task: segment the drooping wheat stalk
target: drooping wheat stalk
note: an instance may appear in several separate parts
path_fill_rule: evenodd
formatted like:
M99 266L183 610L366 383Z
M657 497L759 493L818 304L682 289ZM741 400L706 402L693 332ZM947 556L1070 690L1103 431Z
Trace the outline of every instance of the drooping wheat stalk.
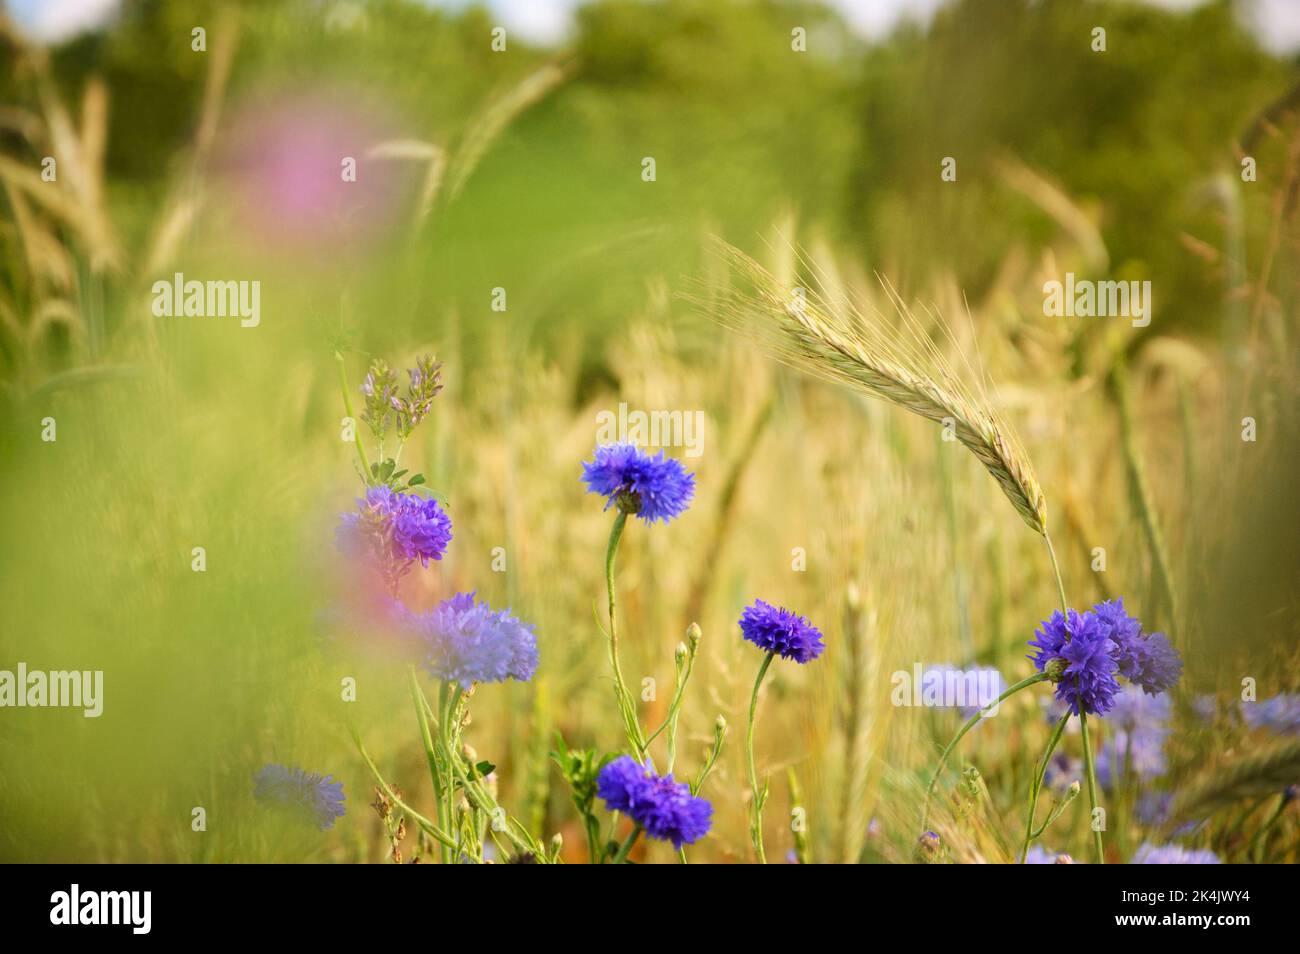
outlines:
M815 289L787 288L750 257L718 239L713 245L735 272L750 282L750 289L731 289L718 300L705 303L710 318L755 338L786 363L817 376L842 383L882 399L944 426L981 461L1028 526L1046 536L1046 502L1027 456L1007 424L992 409L987 400L977 397L957 376L894 293L888 294L902 322L899 327L888 326L877 316L867 316L846 303L830 303Z

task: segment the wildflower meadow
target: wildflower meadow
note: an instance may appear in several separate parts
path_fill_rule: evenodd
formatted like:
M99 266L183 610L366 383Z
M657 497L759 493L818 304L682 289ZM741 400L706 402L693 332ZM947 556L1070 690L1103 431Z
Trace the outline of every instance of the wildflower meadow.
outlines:
M1300 556L1297 231L1300 154L1300 11L1287 4L1126 0L536 0L316 0L8 3L0 15L0 861L29 863L1196 865L1293 864L1300 854ZM73 925L91 896L64 884L50 920Z

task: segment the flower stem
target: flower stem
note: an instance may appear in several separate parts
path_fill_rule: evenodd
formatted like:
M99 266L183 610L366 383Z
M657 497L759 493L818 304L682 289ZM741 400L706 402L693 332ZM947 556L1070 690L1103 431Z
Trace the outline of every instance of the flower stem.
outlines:
M605 568L608 599L608 616L609 624L608 635L609 657L613 673L616 698L624 723L626 735L638 762L643 762L647 745L641 732L634 704L626 688L619 657L616 615L615 560L619 543L627 520L627 514L619 509L613 524L607 548Z
M641 825L637 824L622 844L610 863L619 864L625 863L632 848L643 830Z
M1095 771L1095 764L1088 726L1086 711L1081 707L1079 716L1090 804L1089 826L1093 830L1096 859L1098 864L1105 864L1102 831L1096 827L1096 813L1098 806L1098 789Z
M339 372L339 380L343 398L346 416L352 421L355 447L361 467L363 479L367 486L372 486L372 476L370 467L353 410L347 383L346 369L342 351L336 351L335 355Z
M769 651L760 666L754 683L749 710L746 749L752 797L751 838L760 864L766 864L763 844L762 821L761 817L765 795L759 788L755 764L754 749L754 736L756 720L756 711L760 687L775 654Z
M1067 602L1061 574L1056 554L1049 534L1045 530L1044 537L1051 562L1058 590L1062 613L1067 613Z
M1048 676L1043 673L1036 673L1010 686L995 700L982 708L967 720L944 749L926 790L921 819L921 829L925 832L928 821L929 807L934 789L950 754L968 731L990 710L1015 693L1031 685L1047 680Z
M1094 815L1098 806L1097 787L1092 747L1087 725L1086 712L1081 706L1079 715L1084 758L1088 784L1090 804L1090 828L1095 825ZM1049 535L1044 530L1044 535L1056 580L1063 613L1068 613L1067 603L1058 561ZM1104 851L1101 831L1093 828L1095 850L1098 864L1104 864Z
M444 681L439 687L439 705L437 719L440 743L445 754L443 768L435 782L435 788L438 793L438 811L440 823L446 828L450 826L452 819L454 787L451 777L451 764L453 745L451 737L447 706L448 687ZM442 863L449 864L456 859L444 848ZM418 681L413 681L416 691L420 692Z
M440 768L436 749L423 703L422 695L415 670L411 668L410 673L413 701L415 706L423 744L437 802L437 809L440 825L445 829L447 825L447 816L445 808L450 793L442 784L442 772ZM440 849L443 863L448 863L450 857L447 848L444 844Z
M361 743L360 736L353 729L353 739L361 756L386 796L405 813L414 819L421 828L443 846L455 847L455 841L440 828L401 799L385 780Z
M1033 826L1037 803L1050 759L1062 736L1071 715L1067 712L1057 723L1042 756L1030 790L1029 807L1025 836L1020 857L1020 863L1024 864L1032 841Z
M450 766L455 780L464 792L469 804L493 819L492 829L494 839L500 828L499 834L514 847L516 851L532 854L539 864L548 863L546 853L523 824L511 816L483 786L478 775L471 779L463 763L459 735L452 738L455 747L454 751L449 745L444 751L444 755ZM464 691L459 685L451 684L447 707L447 719L449 723L457 720L457 714Z

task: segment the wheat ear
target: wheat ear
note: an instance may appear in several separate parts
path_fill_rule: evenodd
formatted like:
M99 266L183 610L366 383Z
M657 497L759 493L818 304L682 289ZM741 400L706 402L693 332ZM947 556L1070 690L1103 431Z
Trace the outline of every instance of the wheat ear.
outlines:
M1039 534L1046 534L1046 504L1029 460L1007 424L987 404L965 387L896 295L889 294L902 326L888 327L879 316L867 316L846 302L830 303L814 290L787 288L746 254L715 238L714 246L734 272L748 280L752 289L731 289L715 300L702 302L708 315L720 323L755 338L787 364L826 379L838 381L953 429L954 436L981 461L1027 524Z

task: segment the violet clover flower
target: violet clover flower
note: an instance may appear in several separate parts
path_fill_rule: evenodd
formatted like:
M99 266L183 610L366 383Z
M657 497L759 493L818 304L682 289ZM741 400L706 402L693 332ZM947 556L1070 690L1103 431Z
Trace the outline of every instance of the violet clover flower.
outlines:
M374 565L392 592L396 591L397 584L418 559L423 567L431 560L441 560L452 537L451 520L435 500L415 494L402 494L384 486L369 488L364 498L358 499L358 512L343 514L336 532L336 542L345 552L362 557Z

